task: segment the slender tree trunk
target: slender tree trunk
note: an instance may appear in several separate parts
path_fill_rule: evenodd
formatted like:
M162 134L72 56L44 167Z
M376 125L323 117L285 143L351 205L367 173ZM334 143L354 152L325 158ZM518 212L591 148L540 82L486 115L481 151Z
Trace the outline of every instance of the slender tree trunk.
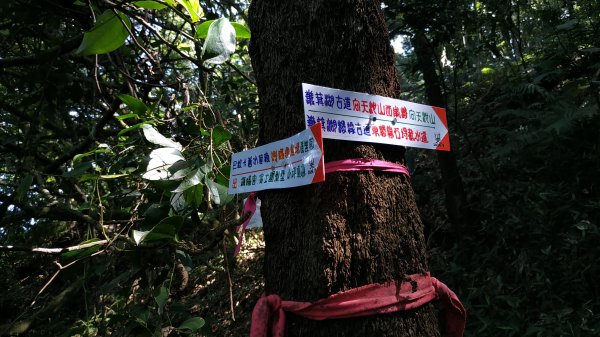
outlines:
M465 228L470 221L466 204L466 195L463 188L462 179L458 170L455 152L438 151L437 156L442 178L445 194L445 203L449 219L455 231L458 235ZM426 37L422 31L417 31L413 39L413 47L418 60L419 68L423 74L425 85L425 89L429 104L441 107L446 107L446 102L442 90L440 79L435 70L435 54L428 44Z
M279 295L285 300L314 301L337 292L376 282L403 279L406 274L428 271L422 224L409 178L396 174L367 171L331 173L327 175L325 183L297 188L260 192L266 246L264 270L266 293ZM260 141L266 143L287 137L305 129L301 82L394 97L400 93L394 63L394 57L379 2L366 0L313 0L301 1L255 0L250 7L249 22L252 33L250 52L257 81L260 101ZM392 314L326 321L312 321L292 315L288 317L287 336L438 336L437 318L432 305L428 304L416 310ZM325 140L325 162L349 158L372 158L402 163L405 150L401 147Z

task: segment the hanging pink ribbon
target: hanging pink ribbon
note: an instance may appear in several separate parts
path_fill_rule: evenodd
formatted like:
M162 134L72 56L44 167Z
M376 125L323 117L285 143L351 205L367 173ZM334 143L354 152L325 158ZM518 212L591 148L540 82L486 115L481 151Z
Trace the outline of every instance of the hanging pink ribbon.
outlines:
M250 214L247 219L243 222L241 226L237 226L242 228L238 239L238 242L234 250L233 257L237 256L241 248L244 233L247 226L250 220L253 216L256 211L256 204L257 196L255 192L251 192L245 202L242 211L242 216L250 212ZM237 232L237 227L236 230Z
M445 337L463 337L466 321L466 312L458 298L447 286L435 278L426 273L407 276L418 285L414 291L412 282L393 281L381 284L371 284L338 293L312 303L306 302L284 301L277 295L264 295L257 303L253 311L252 316L250 337L283 337L285 332L285 311L308 319L317 320L348 318L382 314L415 309L434 300L440 300L441 308L441 319Z

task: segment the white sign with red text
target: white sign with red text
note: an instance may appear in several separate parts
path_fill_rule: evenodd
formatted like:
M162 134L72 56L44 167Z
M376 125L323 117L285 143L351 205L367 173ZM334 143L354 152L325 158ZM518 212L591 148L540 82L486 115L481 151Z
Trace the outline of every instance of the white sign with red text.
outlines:
M229 194L233 194L257 191L268 189L274 189L300 186L324 181L325 177L323 154L322 127L319 123L289 138L271 143L249 150L232 154L229 184Z
M449 135L445 109L391 98L363 93L342 90L302 83L305 119L308 128L321 122L324 138L367 142L389 144L446 151L450 151Z

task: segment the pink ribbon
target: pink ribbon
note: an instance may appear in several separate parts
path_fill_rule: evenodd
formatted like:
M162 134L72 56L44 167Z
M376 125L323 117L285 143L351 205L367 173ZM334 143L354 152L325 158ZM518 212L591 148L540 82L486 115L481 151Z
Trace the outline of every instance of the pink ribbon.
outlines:
M285 333L285 312L289 312L308 319L317 320L348 318L396 312L415 309L436 299L440 300L441 306L441 319L445 337L463 337L466 321L466 312L458 298L447 286L435 278L427 274L415 274L408 276L412 282L393 281L381 284L371 284L338 293L312 303L306 302L284 301L277 295L263 295L256 304L252 316L250 337L283 337ZM413 290L413 282L417 284Z
M404 165L380 160L365 158L358 158L356 159L347 159L326 163L325 172L328 173L346 171L375 170L386 172L400 173L410 177L408 169Z
M330 162L325 164L325 173L329 173L347 171L376 170L386 172L400 173L410 177L409 171L404 165L385 161L367 158L357 158L355 159L348 159ZM235 248L233 256L237 256L241 248L243 237L246 227L256 210L256 192L251 192L243 207L242 214L251 213L249 218L241 225L241 230L236 248ZM236 230L239 230L239 225Z
M244 215L250 212L250 214L246 220L242 223L241 227L241 231L238 240L238 242L234 250L233 257L237 256L241 248L241 245L243 240L243 236L246 228L250 220L254 214L256 210L256 202L257 196L255 192L251 192L243 206L242 215Z

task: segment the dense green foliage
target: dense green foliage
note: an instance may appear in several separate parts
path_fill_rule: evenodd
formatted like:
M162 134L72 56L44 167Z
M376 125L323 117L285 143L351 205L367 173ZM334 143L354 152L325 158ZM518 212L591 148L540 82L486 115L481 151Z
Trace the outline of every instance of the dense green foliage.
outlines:
M0 239L3 251L0 264L6 271L1 281L2 333L38 335L112 335L159 334L170 331L181 334L196 333L205 324L203 319L189 310L194 304L183 304L182 293L198 280L189 274L209 276L227 269L221 253L242 216L226 191L229 157L233 147L239 148L255 142L255 88L250 77L246 48L249 32L242 23L228 21L244 20L244 4L201 5L197 0L147 1L128 3L15 0L1 3L0 91L1 143L2 153L0 197ZM31 247L76 247L68 251L31 251Z
M0 2L0 227L0 290L0 334L106 336L229 335L248 324L249 308L260 292L260 269L230 258L234 227L243 219L238 201L225 193L230 152L255 146L257 134L257 99L247 56L246 2L181 0L127 2L54 0L8 0ZM599 266L600 218L600 3L593 1L515 0L507 2L450 0L435 2L408 0L384 3L392 37L403 36L405 51L397 56L405 100L427 103L423 77L410 42L417 32L425 33L448 111L452 144L467 194L469 221L459 228L450 224L444 204L443 185L433 151L409 150L408 160L428 236L431 272L459 293L469 312L467 336L600 336ZM233 315L234 306L239 320L216 322L214 310ZM32 247L78 247L72 250L32 251ZM237 284L231 295L232 276Z
M411 37L417 29L426 29L432 52L439 62L437 71L447 103L453 146L459 157L459 168L464 182L472 218L467 229L457 233L449 224L443 210L442 182L431 158L431 153L418 153L414 183L425 222L430 226L429 246L432 272L450 285L462 298L468 308L467 336L591 336L600 334L599 266L600 218L600 132L600 3L592 1L546 1L474 2L450 1L435 3L403 1L390 6L387 13L392 31ZM405 79L403 87L409 100L426 101L421 74L409 44L406 56L398 58Z

